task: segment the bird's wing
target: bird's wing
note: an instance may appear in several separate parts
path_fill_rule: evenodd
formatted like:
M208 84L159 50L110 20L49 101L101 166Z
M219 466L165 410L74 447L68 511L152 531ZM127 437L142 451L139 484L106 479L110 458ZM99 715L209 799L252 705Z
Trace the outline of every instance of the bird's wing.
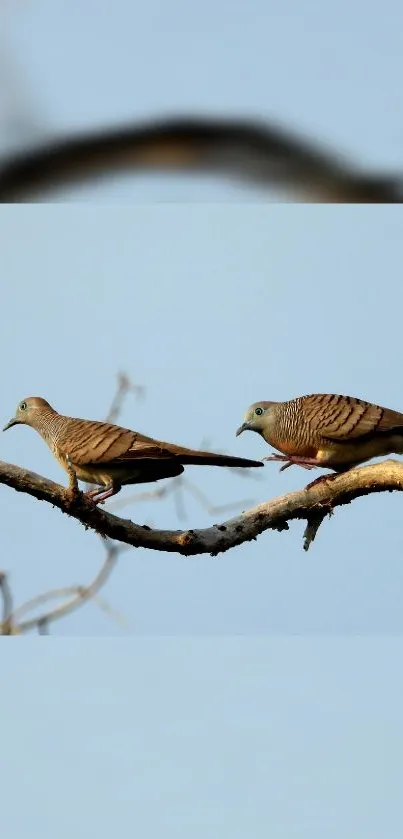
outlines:
M68 455L72 463L78 466L131 462L135 459L167 459L172 458L172 454L164 445L153 439L127 429L112 424L101 422L68 418L63 436L58 440L58 448L64 455Z
M340 442L381 434L390 433L394 430L403 430L403 414L356 398L338 395L321 394L304 397L301 405L304 418L312 428L323 437Z

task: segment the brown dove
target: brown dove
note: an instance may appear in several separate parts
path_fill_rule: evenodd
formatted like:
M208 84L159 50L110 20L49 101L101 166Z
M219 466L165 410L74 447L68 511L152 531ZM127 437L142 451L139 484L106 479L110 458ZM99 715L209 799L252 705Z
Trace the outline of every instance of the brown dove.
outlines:
M93 421L63 416L53 409L48 402L39 397L29 397L19 403L15 415L4 427L4 431L16 424L25 424L34 428L46 442L62 467L68 472L71 464L78 480L101 486L105 490L95 489L86 494L97 503L118 493L123 485L151 482L181 474L185 465L205 465L235 467L263 467L262 462L203 451L199 451L156 440L125 428L105 422Z
M247 411L243 422L236 432L237 436L246 430L257 431L270 445L284 454L269 456L263 460L284 461L280 471L294 464L310 469L316 467L325 467L341 472L374 457L394 453L403 454L403 414L353 397L329 394L313 394L282 402L263 401L254 403Z

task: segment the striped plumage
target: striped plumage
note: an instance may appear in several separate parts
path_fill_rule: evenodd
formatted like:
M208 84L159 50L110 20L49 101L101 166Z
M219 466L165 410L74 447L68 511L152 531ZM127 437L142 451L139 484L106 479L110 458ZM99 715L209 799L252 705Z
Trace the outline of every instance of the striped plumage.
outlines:
M15 415L3 430L18 424L28 424L42 436L63 468L68 472L70 462L79 480L105 487L106 491L93 490L88 494L98 502L117 493L123 485L156 481L168 477L174 477L182 473L185 465L205 465L235 467L261 467L262 462L208 452L194 450L154 439L110 423L72 418L58 414L43 398L29 397L19 404Z
M246 430L256 431L277 450L283 453L283 458L277 455L266 459L283 460L286 466L294 463L311 468L315 466L329 467L337 471L342 471L377 456L403 452L403 414L353 397L329 394L314 394L283 402L269 402L265 401L254 403L247 411L244 422L238 430L237 435Z

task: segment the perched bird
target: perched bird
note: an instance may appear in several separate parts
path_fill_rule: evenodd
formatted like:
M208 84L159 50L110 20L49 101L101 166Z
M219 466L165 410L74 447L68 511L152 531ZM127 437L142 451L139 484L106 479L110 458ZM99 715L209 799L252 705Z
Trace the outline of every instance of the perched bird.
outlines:
M255 431L283 455L273 455L263 459L285 462L280 471L294 464L310 469L316 467L326 467L339 473L374 457L394 453L403 454L403 414L353 397L327 394L312 394L284 402L263 401L252 404L246 413L243 423L236 432L237 436L246 430Z
M205 465L235 467L263 467L262 462L210 452L193 450L173 444L162 442L113 424L67 417L57 413L48 402L39 397L29 397L19 403L14 417L8 422L3 431L17 424L25 424L34 428L46 442L62 467L68 472L72 466L78 480L104 487L92 490L86 495L98 503L118 493L123 485L151 482L181 474L185 465Z

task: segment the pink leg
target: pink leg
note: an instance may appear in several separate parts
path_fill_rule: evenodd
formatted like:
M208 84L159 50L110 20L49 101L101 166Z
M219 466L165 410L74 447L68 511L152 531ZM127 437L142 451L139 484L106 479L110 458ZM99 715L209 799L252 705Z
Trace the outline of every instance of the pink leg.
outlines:
M262 460L269 461L279 461L284 463L284 464L279 471L283 471L293 465L298 465L304 468L309 470L322 465L321 463L315 460L315 458L304 457L294 456L274 455L266 457Z
M98 487L86 493L86 497L90 500L94 502L94 504L104 503L106 499L110 498L119 492L122 486L114 484L111 484L103 490Z

